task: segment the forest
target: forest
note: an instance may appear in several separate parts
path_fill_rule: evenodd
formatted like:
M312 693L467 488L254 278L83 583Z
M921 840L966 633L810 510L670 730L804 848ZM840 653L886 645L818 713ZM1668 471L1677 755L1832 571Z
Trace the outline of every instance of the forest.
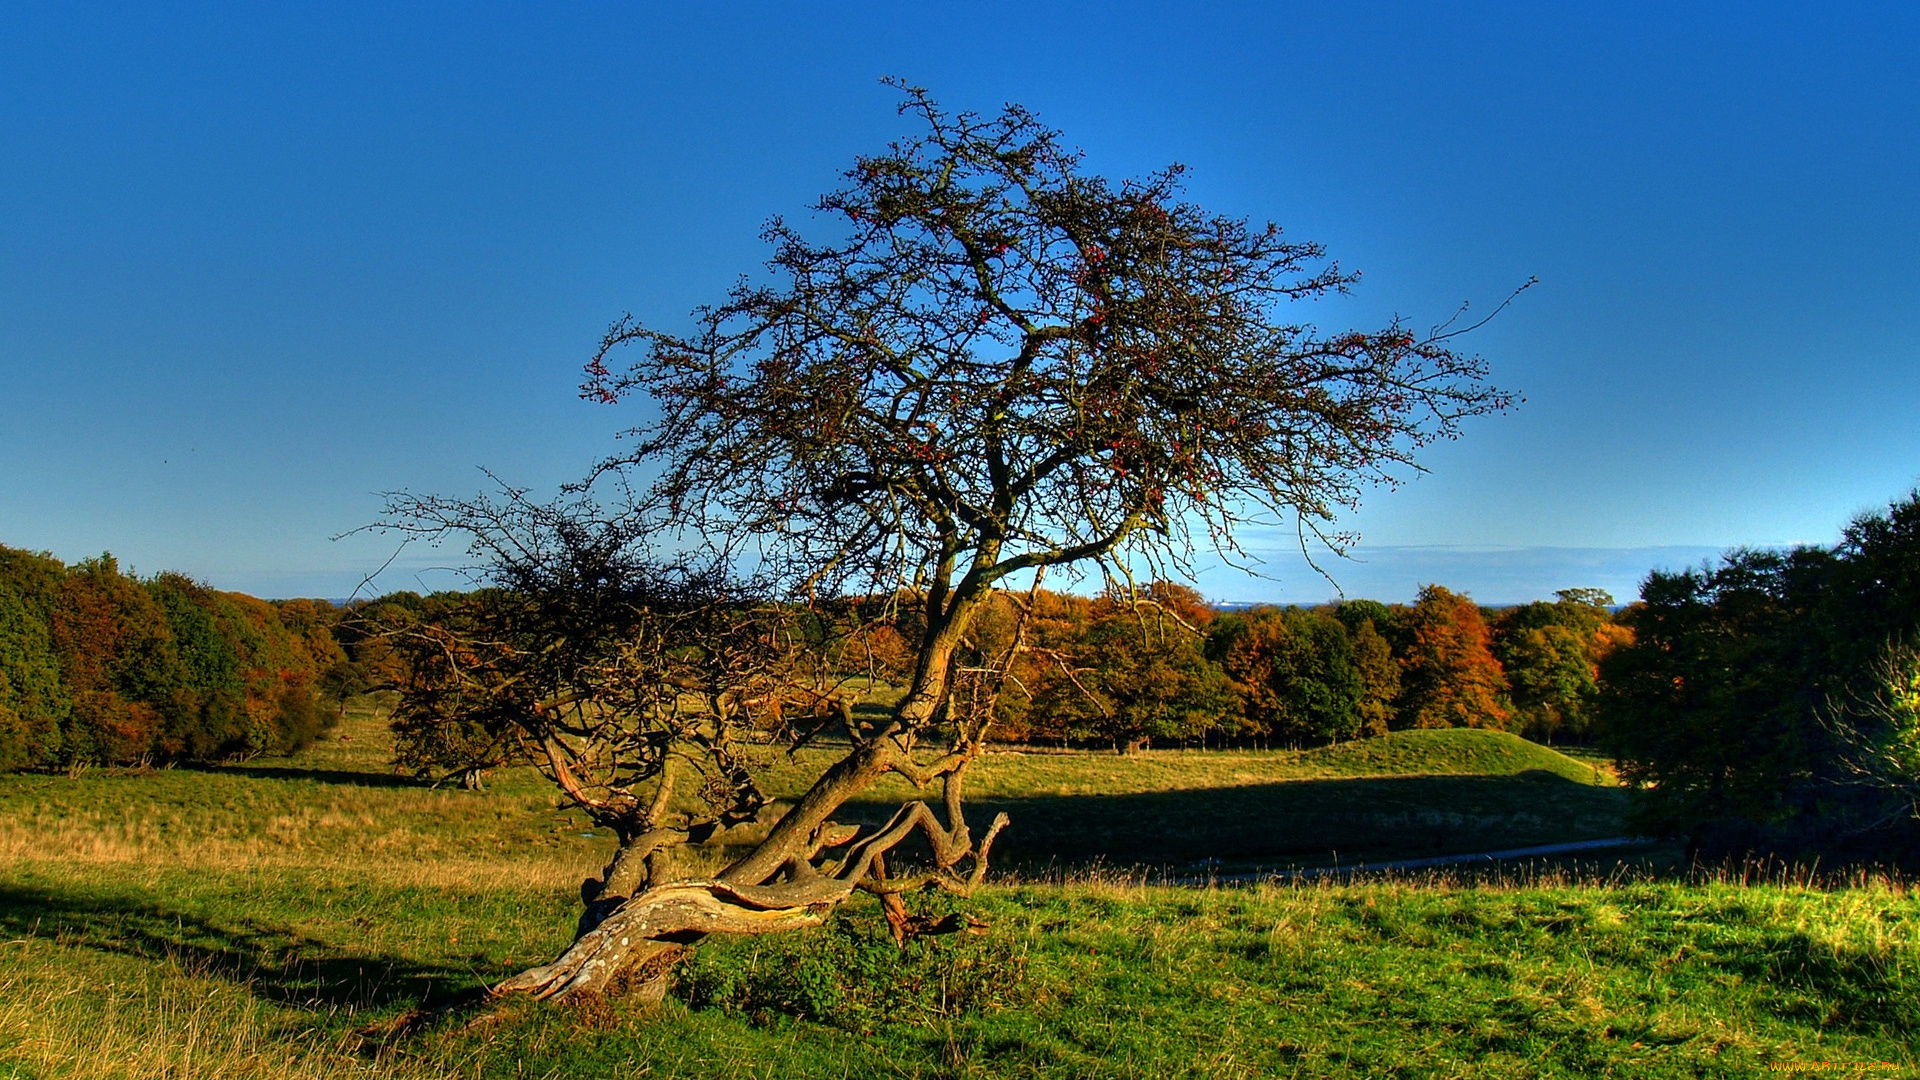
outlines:
M304 748L337 717L340 687L332 682L351 666L332 632L339 612L323 600L268 601L211 588L172 571L144 579L125 574L110 554L67 565L49 555L0 547L0 771L217 761Z
M1538 742L1597 746L1615 759L1636 795L1636 824L1652 834L1690 836L1711 852L1765 850L1803 855L1910 856L1920 764L1920 496L1855 520L1835 547L1734 551L1697 570L1651 573L1637 602L1621 606L1596 589L1565 589L1552 601L1489 609L1439 585L1426 586L1412 605L1357 600L1317 607L1212 607L1191 587L1157 581L1134 597L1035 591L1025 645L994 708L993 739L999 743L1100 749L1313 747L1408 729L1481 728L1512 732ZM427 690L439 672L410 662L410 631L486 605L495 592L396 594L341 605L306 599L268 601L213 589L177 572L131 577L108 555L67 565L47 555L0 547L0 770L218 763L301 749L333 725L345 700L375 689ZM848 699L879 699L909 676L912 608L873 597L839 606L840 627L816 632L813 659ZM459 775L477 783L487 770L525 759L502 734L399 723L395 768L435 781ZM981 619L966 649L977 657L1002 649L1017 613L1003 597Z
M1511 731L1542 742L1593 742L1599 661L1632 637L1604 592L1565 589L1555 601L1488 610L1439 585L1427 586L1411 606L1360 600L1320 607L1260 606L1216 610L1191 587L1157 581L1143 590L1144 601L1039 591L1032 640L997 708L995 740L1081 747L1308 747L1409 728L1469 727ZM395 643L410 625L485 602L485 593L400 593L339 605L318 599L266 600L210 588L174 571L143 579L123 574L110 554L68 566L46 555L0 547L0 767L11 770L217 762L303 748L332 723L344 699L366 691L403 688L422 678ZM868 617L858 633L823 638L821 660L843 685L875 688L904 680L913 628ZM991 651L1011 618L1004 606L985 617L974 650Z

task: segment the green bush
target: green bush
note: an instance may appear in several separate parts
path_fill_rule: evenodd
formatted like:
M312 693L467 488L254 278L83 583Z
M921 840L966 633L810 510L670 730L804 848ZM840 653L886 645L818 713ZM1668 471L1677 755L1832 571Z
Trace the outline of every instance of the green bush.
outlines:
M1023 951L1006 940L961 934L925 937L897 946L879 919L840 916L820 930L704 946L683 963L678 974L679 993L695 1008L716 1008L764 1019L777 1013L865 1033L884 1023L992 1013L1029 1004L1035 992Z

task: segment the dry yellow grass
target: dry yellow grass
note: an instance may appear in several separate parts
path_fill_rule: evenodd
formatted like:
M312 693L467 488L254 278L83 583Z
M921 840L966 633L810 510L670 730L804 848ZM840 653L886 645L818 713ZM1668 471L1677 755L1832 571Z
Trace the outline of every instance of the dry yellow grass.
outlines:
M78 812L56 808L25 808L0 819L0 868L35 865L200 868L225 872L300 869L349 873L391 885L473 889L523 889L579 880L602 866L606 856L596 848L582 846L521 855L486 857L454 849L439 834L397 827L366 811L346 812L337 806L308 808L267 819L256 833L222 834L221 830L196 828L182 815L162 811L146 816L128 816L126 807Z
M390 1080L449 1075L443 1066L428 1073L419 1066L356 1053L255 998L244 983L187 969L176 960L137 966L60 949L56 942L29 938L0 945L0 1074L87 1080L328 1080L343 1077Z

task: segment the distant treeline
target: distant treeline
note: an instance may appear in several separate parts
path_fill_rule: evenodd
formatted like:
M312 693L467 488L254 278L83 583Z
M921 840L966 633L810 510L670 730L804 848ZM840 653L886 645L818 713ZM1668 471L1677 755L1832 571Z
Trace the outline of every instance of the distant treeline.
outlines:
M1186 586L1153 583L1138 602L1042 591L1031 598L1026 643L999 698L996 739L1086 746L1311 745L1405 728L1489 727L1544 741L1601 742L1640 791L1639 824L1653 832L1690 832L1708 849L1884 850L1913 845L1920 812L1920 495L1853 522L1837 547L1733 552L1700 571L1651 574L1638 602L1620 610L1599 590L1566 589L1553 601L1490 610L1435 584L1406 606L1360 600L1314 608L1266 607L1219 612ZM0 770L98 764L204 762L302 747L333 721L346 696L410 680L388 634L475 604L481 593L394 594L342 608L319 600L268 601L209 588L173 572L137 580L106 556L67 566L49 556L0 547ZM824 621L813 650L824 668L859 687L906 683L916 654L912 603L852 599ZM1005 596L976 623L966 663L987 664L1011 642L1018 600Z
M1565 590L1556 601L1487 610L1440 586L1427 586L1411 606L1358 601L1316 608L1269 607L1219 612L1189 587L1161 582L1147 586L1135 600L1041 591L1030 598L1003 596L978 619L960 662L967 667L1004 654L1016 624L1016 604L1030 604L1025 644L999 697L996 741L1096 746L1311 746L1405 728L1478 727L1506 730L1546 741L1592 739L1599 661L1631 636L1610 614L1611 598L1596 590ZM918 605L872 598L850 602L825 616L814 641L819 660L837 676L860 685L907 683L922 628L911 619ZM358 637L368 627L401 628L411 621L440 619L481 594L399 594L361 605L340 632L365 685L402 683L401 659L377 637Z
M1000 702L1000 738L1111 745L1315 745L1405 728L1480 727L1513 731L1538 739L1586 740L1592 734L1597 662L1629 637L1610 614L1611 598L1595 590L1564 590L1557 600L1492 611L1438 585L1426 586L1412 606L1361 600L1317 608L1265 607L1220 613L1185 586L1157 582L1144 591L1148 604L1054 593L1038 595L1028 631L1030 649L1019 660ZM878 634L873 650L893 671L910 654ZM1011 623L1011 613L1002 609L979 630L990 652L996 621Z
M123 573L110 555L68 566L47 555L0 547L0 770L98 764L206 762L304 747L337 718L339 710L327 700L328 679L346 673L349 661L329 629L339 613L323 600L265 601L241 594L217 591L172 572L141 580Z
M997 737L1006 741L1101 745L1311 745L1409 727L1488 726L1545 740L1593 737L1597 663L1631 636L1609 613L1610 598L1593 590L1568 590L1555 601L1490 611L1440 586L1428 586L1412 606L1356 601L1319 608L1277 607L1218 612L1185 586L1157 582L1144 591L1145 604L1047 591L1035 596L1028 643L1001 698ZM471 594L401 592L342 608L319 599L270 601L209 588L173 572L139 580L122 572L110 555L67 566L49 556L0 547L0 769L210 761L302 748L336 720L341 699L406 681L401 659L382 634L466 604ZM858 634L822 637L823 659L845 676L905 681L917 628L882 615L888 605L873 601ZM983 657L1000 648L1014 621L1010 601L983 618L973 647Z

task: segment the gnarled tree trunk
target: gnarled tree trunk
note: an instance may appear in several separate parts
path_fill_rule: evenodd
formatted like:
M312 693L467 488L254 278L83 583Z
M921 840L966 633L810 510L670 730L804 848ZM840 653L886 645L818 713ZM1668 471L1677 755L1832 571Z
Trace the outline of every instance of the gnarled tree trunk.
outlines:
M632 897L595 897L608 905L597 918L584 918L577 939L555 960L496 984L493 994L524 992L546 1000L607 991L623 981L645 997L662 997L672 963L688 947L710 933L757 934L782 932L822 925L836 906L862 887L888 898L931 879L964 891L979 883L986 871L991 844L1009 820L999 813L976 846L960 811L961 763L944 774L949 824L944 827L926 802L906 803L885 826L853 844L859 830L824 821L807 836L805 844L778 843L787 823L824 817L819 804L838 805L877 776L905 763L888 763L876 769L872 754L855 754L827 774L758 849L716 878L655 883ZM917 832L925 836L933 853L935 873L916 879L886 879L883 855ZM851 844L843 856L823 873L811 864L822 849ZM631 862L617 858L607 877L607 888L635 878L623 871ZM896 901L888 910L897 938L904 935L910 925ZM969 856L974 864L964 878L955 870ZM760 871L776 854L783 856L770 874ZM784 879L770 884L756 879L777 876ZM861 757L867 761L842 769Z
M1024 639L1025 617L997 667L983 671L990 689L967 710L978 715L955 716L953 655L987 591L964 589L930 626L912 685L883 729L864 739L849 721L853 749L827 769L756 847L712 879L656 881L654 855L663 846L687 841L687 832L658 828L623 844L601 880L582 887L586 907L574 942L555 960L498 983L492 993L525 992L546 1000L607 991L623 983L646 997L661 997L673 962L688 947L710 933L763 934L818 926L858 888L881 895L896 939L927 930L909 917L897 894L929 882L967 893L984 878L992 842L1009 820L999 813L976 844L964 817L963 794L966 767L982 752L1001 680ZM907 802L884 826L867 834L831 820L842 805L890 772L921 788L939 779L946 822L924 801ZM933 870L916 878L891 878L886 873L885 854L918 832L931 849ZM948 752L923 765L913 758L914 737L940 716L959 721L963 733ZM666 805L669 776L656 794L655 820ZM567 788L565 762L553 756L554 773ZM817 863L826 851L845 848L837 861ZM969 858L973 864L964 876L958 868Z

